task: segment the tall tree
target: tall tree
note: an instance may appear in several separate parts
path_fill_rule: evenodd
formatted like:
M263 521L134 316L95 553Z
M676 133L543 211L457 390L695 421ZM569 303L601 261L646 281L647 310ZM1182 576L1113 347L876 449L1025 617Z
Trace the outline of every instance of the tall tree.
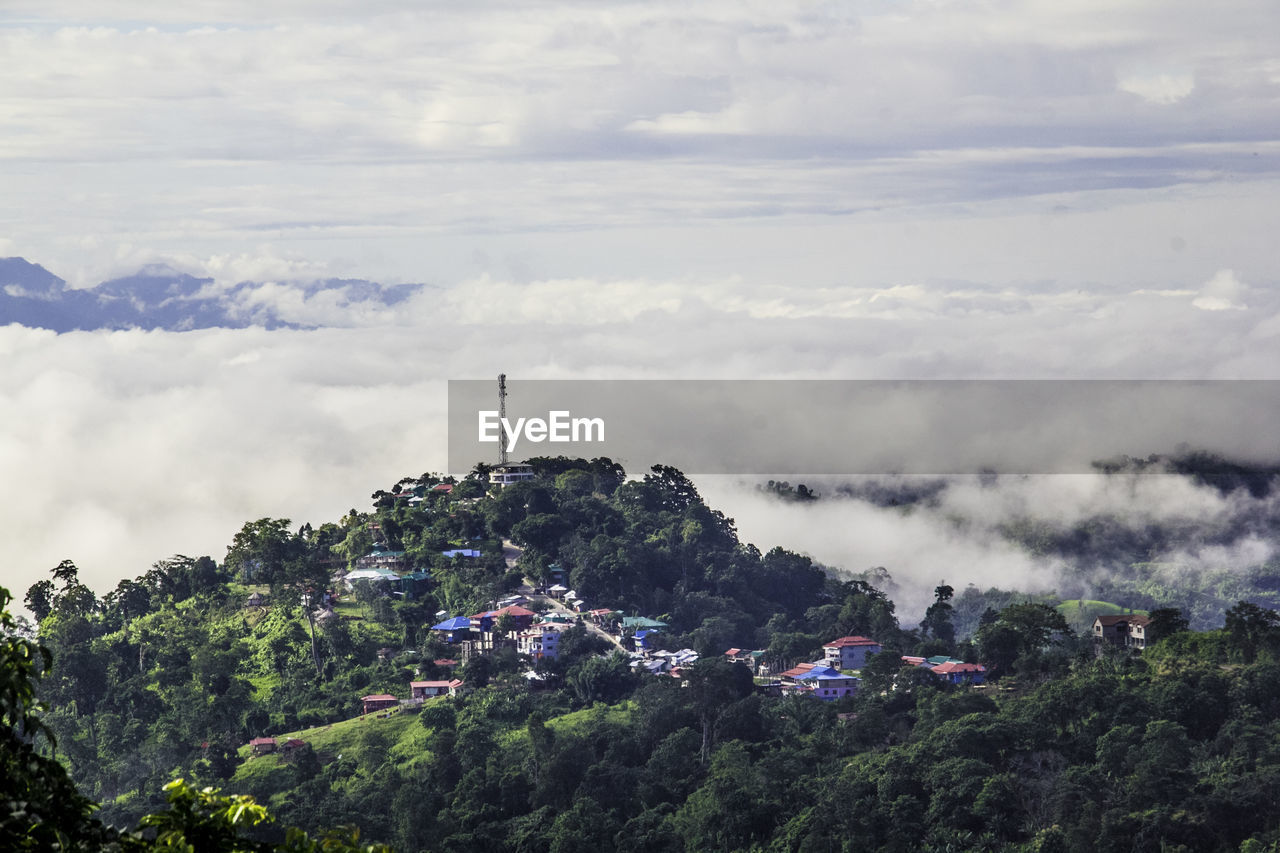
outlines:
M37 623L42 621L52 612L55 594L55 588L53 582L47 579L42 579L31 586L27 591L24 602L27 607L32 613Z
M952 620L952 614L953 608L950 602L954 595L954 590L950 585L942 584L935 588L935 603L929 607L920 626L923 636L931 636L949 644L954 642L955 636L955 630Z

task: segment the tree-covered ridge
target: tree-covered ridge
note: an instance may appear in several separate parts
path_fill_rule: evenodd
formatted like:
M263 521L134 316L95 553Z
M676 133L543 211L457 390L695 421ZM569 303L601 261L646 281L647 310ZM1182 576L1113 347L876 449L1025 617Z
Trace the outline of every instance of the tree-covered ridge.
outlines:
M262 843L285 844L284 823L316 833L343 823L401 850L605 850L1238 849L1246 840L1263 850L1280 842L1280 822L1256 804L1277 794L1276 710L1280 707L1280 629L1275 612L1245 603L1232 608L1222 631L1189 632L1177 613L1150 613L1152 632L1142 657L1080 637L1051 603L991 591L976 595L940 584L919 628L899 627L883 569L843 579L782 548L764 553L739 541L731 520L707 506L684 475L663 466L632 482L609 460L542 459L535 480L488 493L482 468L460 484L432 475L405 478L374 496L374 507L317 528L272 518L245 524L222 562L176 556L98 600L66 562L27 597L54 660L39 689L57 753L107 823L126 828L168 808L175 776L257 798L280 820L241 832ZM537 682L522 676L532 663L508 648L468 661L461 670L469 695L427 701L416 714L360 715L362 694L404 695L411 678L436 678L453 650L428 629L439 613L480 613L527 576L541 584L558 568L591 605L658 617L669 625L660 643L704 653L680 678L639 675L625 657L579 626L566 630L560 659L539 663ZM821 657L823 643L848 635L872 636L886 650L868 659L857 696L831 703L769 695L724 649L760 649L773 672ZM333 618L317 619L316 602L334 575L373 556L431 578L409 598L372 583L338 599ZM950 655L986 664L994 685L977 689L952 686L902 656ZM261 735L298 738L305 746L286 754L251 756L247 741ZM524 547L515 571L503 557L504 537ZM474 549L478 558L440 553Z

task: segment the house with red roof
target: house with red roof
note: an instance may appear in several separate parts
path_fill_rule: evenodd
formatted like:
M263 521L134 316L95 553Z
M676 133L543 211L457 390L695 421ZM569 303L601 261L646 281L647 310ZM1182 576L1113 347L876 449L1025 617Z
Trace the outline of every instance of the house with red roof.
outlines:
M412 699L423 700L448 695L456 695L464 682L456 680L417 681L410 682Z
M496 610L486 611L469 617L473 630L478 630L484 633L492 632L498 621L503 615L509 615L512 619L517 630L523 630L529 628L537 614L521 605L511 605Z
M362 713L367 714L395 707L399 705L399 699L393 695L387 694L373 694L362 697L363 709Z
M275 752L277 748L277 742L275 738L267 737L258 737L250 741L251 750L254 755L260 755Z
M282 742L279 747L282 752L291 752L299 748L306 746L306 742L297 738L290 738Z
M598 608L590 610L587 614L591 619L594 624L602 626L608 622L613 621L615 616L619 614L619 611L607 608Z
M826 665L836 669L849 670L859 670L864 667L869 656L880 652L883 648L877 641L861 636L845 636L823 645Z
M814 669L819 664L811 663L801 663L791 669L779 674L779 677L788 682L794 684L799 677Z
M966 662L946 656L923 657L903 655L901 659L904 665L927 669L940 679L957 685L966 684L982 684L985 679L986 668L982 664Z
M932 672L940 678L953 684L982 684L985 678L985 666L980 664L961 662L953 660L929 667Z

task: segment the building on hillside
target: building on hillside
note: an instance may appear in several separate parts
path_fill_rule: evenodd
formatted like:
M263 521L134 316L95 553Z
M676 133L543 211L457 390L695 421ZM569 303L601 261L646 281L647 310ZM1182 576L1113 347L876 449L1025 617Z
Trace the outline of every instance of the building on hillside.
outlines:
M593 623L599 626L607 625L620 615L618 611L607 608L599 608L588 611L587 615Z
M471 628L470 640L463 647L464 661L472 654L485 654L503 647L516 647L516 635L530 628L537 614L516 604L507 607L483 612L469 617ZM508 636L499 635L497 628L505 616L510 616L511 630Z
M836 701L856 694L860 679L854 676L848 675L828 666L816 666L796 677L793 682L800 688L807 688L813 696L824 701Z
M726 651L723 655L727 661L745 664L755 675L760 671L765 653L765 650L747 650L734 648Z
M464 615L447 619L431 627L432 632L437 632L446 643L457 644L470 640L471 638L472 620Z
M287 753L306 746L306 742L297 738L290 738L282 742L279 747L280 751Z
M255 591L249 595L245 605L248 607L260 607L264 606L265 601L263 597L260 593Z
M345 576L344 582L348 590L353 589L356 581L367 580L374 583L384 580L394 586L399 584L400 578L395 572L385 567L375 566L367 568L363 568L352 571Z
M277 751L277 742L275 738L267 737L258 737L250 741L251 750L254 755L261 755Z
M637 652L650 651L657 648L656 643L660 632L654 629L644 629L635 631L633 638L635 648Z
M902 655L901 660L904 665L927 669L940 679L956 685L967 684L977 685L984 683L986 670L983 664L970 663L944 655L933 656L926 658L916 656Z
M441 551L440 553L445 557L451 559L456 557L460 557L468 559L476 559L482 556L481 550L469 548L456 548Z
M484 633L491 633L503 616L510 616L516 630L523 630L529 628L537 614L530 610L519 605L512 605L472 615L470 621L472 629Z
M430 573L424 570L418 570L404 574L399 580L399 594L406 600L412 601L417 599L431 587L433 579Z
M623 617L621 620L621 626L623 630L660 629L668 627L666 623L659 620L652 619L645 617Z
M869 656L880 652L882 648L878 642L869 638L860 636L845 636L824 645L824 658L828 666L838 669L851 670L859 670L864 667Z
M404 570L408 564L405 551L393 551L380 548L376 548L369 553L357 559L356 564L356 569L365 569L382 568L392 570Z
M360 698L363 704L362 714L366 714L373 713L398 706L399 700L395 696L388 694L372 694Z
M934 665L929 667L932 672L942 679L956 685L967 684L976 685L984 683L986 669L984 665L950 660L944 663Z
M521 463L507 463L494 466L489 470L489 483L502 489L516 483L535 479L535 473L532 465Z
M802 663L777 675L785 683L795 685L799 677L804 674L819 666L825 666L825 663Z
M549 623L537 624L516 635L517 649L520 653L528 655L536 661L557 659L559 654L559 645L562 630L561 626Z
M632 658L629 665L635 672L644 672L653 675L660 675L669 672L671 668L671 662L665 658L655 658L651 660L647 660L642 657Z
M422 700L446 695L451 696L456 695L463 684L461 680L453 679L449 680L417 681L410 682L411 692L411 698L415 700Z
M1148 617L1140 614L1115 614L1099 616L1095 619L1093 630L1093 638L1099 645L1103 643L1130 648L1141 649L1145 648L1148 625L1150 621Z

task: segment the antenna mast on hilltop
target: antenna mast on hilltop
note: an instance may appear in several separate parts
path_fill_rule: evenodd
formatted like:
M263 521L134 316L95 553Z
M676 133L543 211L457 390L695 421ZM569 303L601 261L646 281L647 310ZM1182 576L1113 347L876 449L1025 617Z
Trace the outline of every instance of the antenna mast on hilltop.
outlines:
M498 385L499 421L501 429L499 464L504 466L508 464L508 453L507 449L509 438L507 430L505 404L506 395L505 374L500 374L498 378Z

